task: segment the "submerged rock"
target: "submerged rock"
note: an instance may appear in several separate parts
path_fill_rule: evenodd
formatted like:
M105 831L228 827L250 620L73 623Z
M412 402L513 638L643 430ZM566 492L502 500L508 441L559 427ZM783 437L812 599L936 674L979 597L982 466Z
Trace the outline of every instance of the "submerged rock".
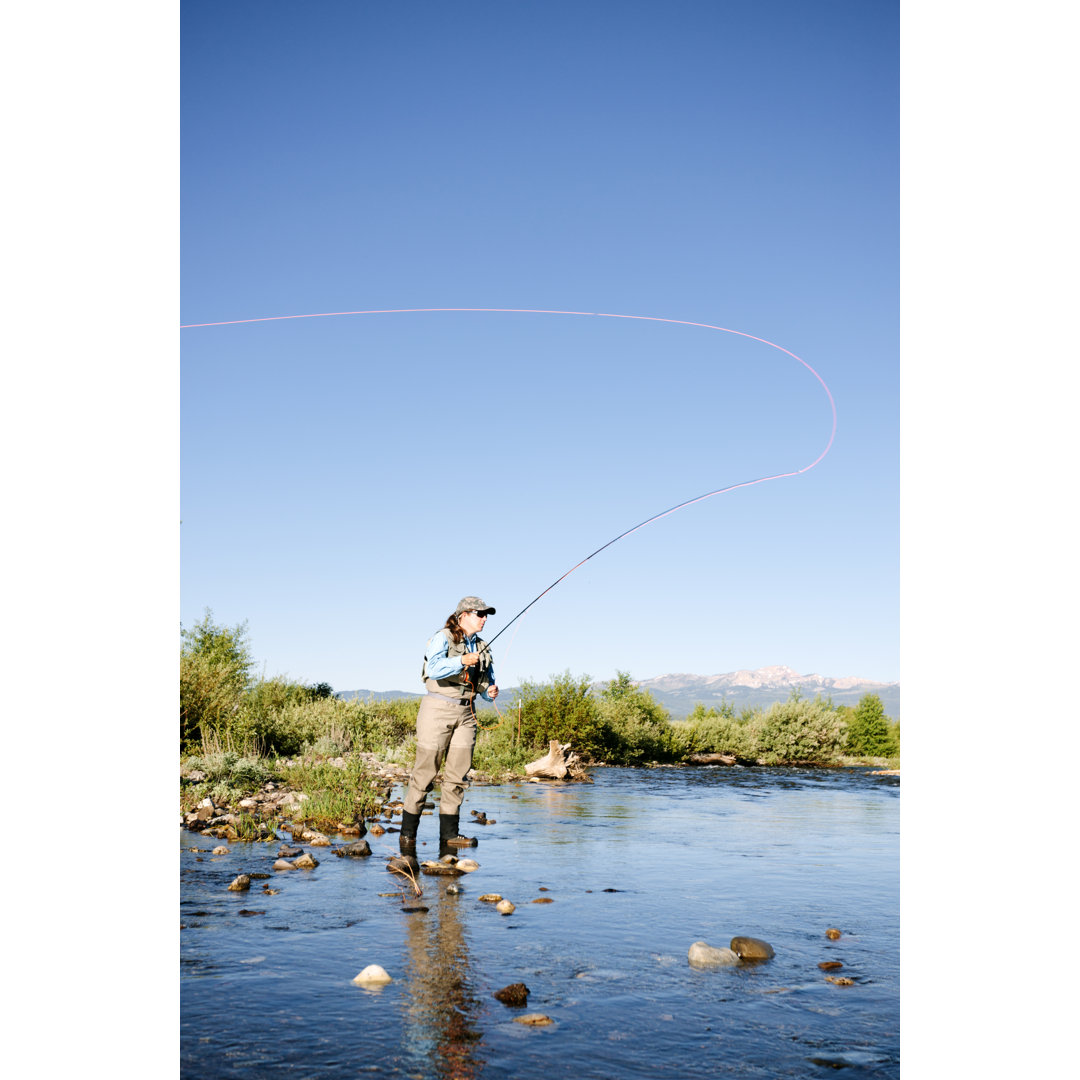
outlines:
M741 961L739 955L730 948L719 948L711 946L703 941L697 941L691 945L688 954L688 961L694 966L716 966L737 964Z
M818 964L819 969L827 971L841 969L844 965L838 961L825 961Z
M553 1024L554 1022L550 1017L539 1013L534 1013L514 1018L514 1022L529 1026L544 1026Z
M730 947L742 960L751 960L770 959L775 956L775 951L769 943L759 939L743 936L736 936L731 939Z
M831 940L838 940L842 936L841 931L835 928L830 928L825 931L825 936Z
M528 987L523 983L513 983L495 992L493 996L505 1005L513 1007L522 1007L526 1005L529 992Z

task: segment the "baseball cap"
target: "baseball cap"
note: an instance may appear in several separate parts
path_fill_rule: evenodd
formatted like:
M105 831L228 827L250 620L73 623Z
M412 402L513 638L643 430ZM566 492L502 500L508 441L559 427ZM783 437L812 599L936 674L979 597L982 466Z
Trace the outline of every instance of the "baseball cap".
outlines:
M459 615L467 611L475 611L479 614L495 614L496 609L488 605L481 599L475 596L465 596L458 604L455 610L455 615Z

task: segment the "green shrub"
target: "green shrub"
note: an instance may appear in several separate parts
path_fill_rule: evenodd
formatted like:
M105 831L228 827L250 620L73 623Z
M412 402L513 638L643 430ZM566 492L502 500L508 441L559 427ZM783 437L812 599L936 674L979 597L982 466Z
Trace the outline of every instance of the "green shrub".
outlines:
M618 671L615 679L602 690L597 705L605 743L602 755L606 763L618 765L638 765L650 762L670 762L677 757L677 740L667 710L654 699L650 693L634 686L628 673Z
M753 711L745 711L739 719L735 717L733 706L729 703L707 709L699 702L687 720L688 732L687 741L691 748L688 753L723 753L732 755L741 760L756 761L760 754L758 739L761 722Z
M520 688L521 714L521 746L541 753L546 752L551 739L570 745L583 760L602 760L608 742L606 726L600 716L596 701L590 691L589 676L575 678L567 671L560 675L552 676L550 683L542 684L524 681Z
M837 760L844 749L847 737L846 724L834 708L819 699L812 701L803 700L794 695L789 701L772 705L763 716L757 733L759 757L768 764L799 763L814 763L823 764ZM751 731L757 726L751 720Z
M183 630L180 663L180 748L197 746L207 739L227 737L225 730L239 706L248 682L253 662L248 648L245 622L230 629L216 626L210 609L206 609L203 619L190 629Z

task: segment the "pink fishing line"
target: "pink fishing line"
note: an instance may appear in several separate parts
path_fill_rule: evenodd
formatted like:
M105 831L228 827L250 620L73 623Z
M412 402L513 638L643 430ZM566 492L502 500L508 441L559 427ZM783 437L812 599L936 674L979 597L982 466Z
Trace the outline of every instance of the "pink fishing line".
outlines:
M359 315L445 312L553 314L650 321L716 330L754 340L786 354L807 369L821 385L828 399L832 416L832 427L825 447L811 463L795 470L771 475L730 485L701 495L678 504L643 521L615 537L573 566L525 607L492 638L492 642L539 600L583 564L619 540L672 513L720 494L774 480L801 475L820 463L832 447L837 427L837 413L834 399L824 379L810 364L789 350L763 338L744 332L706 323L650 316L540 309L472 308L447 307L438 308L382 309L272 316L181 325L181 329L187 329L274 321Z

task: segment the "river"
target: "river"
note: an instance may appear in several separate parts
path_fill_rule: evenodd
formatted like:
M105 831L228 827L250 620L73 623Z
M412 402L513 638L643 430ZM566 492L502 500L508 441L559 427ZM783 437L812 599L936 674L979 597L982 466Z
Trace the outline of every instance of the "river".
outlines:
M471 788L464 803L461 829L480 843L459 853L478 860L481 869L456 879L421 876L423 911L406 912L384 858L397 852L397 832L369 838L370 859L335 858L328 848L307 848L321 864L314 870L271 871L279 845L232 843L228 855L211 856L217 841L181 829L180 1076L200 1080L235 1077L397 1077L421 1080L597 1078L813 1077L843 1069L848 1075L899 1078L899 781L864 769L713 768L596 769L593 784L524 783ZM704 970L689 965L686 952L695 940L725 948L736 934L764 939L776 950L773 960ZM437 858L437 818L422 818L417 857ZM377 990L351 982L369 963L381 965L395 980ZM492 993L520 981L530 989L526 1008L506 1007ZM227 892L229 881L241 872L271 873L245 893ZM479 896L498 892L517 906L505 917ZM554 1023L538 1028L513 1022L524 1013L545 1013ZM483 811L495 824L469 827L470 810ZM828 973L817 965L831 960L844 966ZM851 986L829 983L826 976L851 978Z

